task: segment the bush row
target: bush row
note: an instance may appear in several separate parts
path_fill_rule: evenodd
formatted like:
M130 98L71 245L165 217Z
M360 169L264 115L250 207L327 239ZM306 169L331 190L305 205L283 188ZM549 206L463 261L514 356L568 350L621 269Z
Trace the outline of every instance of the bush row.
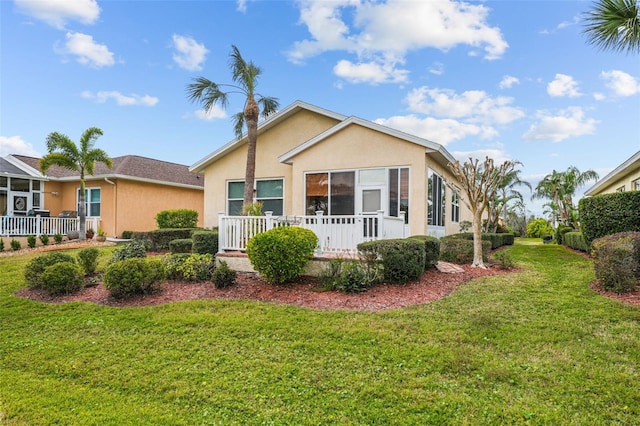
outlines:
M575 231L571 231L563 234L562 241L563 244L573 249L582 251L588 253L591 251L585 240L582 232Z
M33 258L26 266L24 270L24 276L29 287L35 289L41 289L52 295L58 295L71 293L78 290L83 287L85 275L90 275L94 273L96 269L99 252L97 248L91 247L78 251L77 258L65 253L57 252L53 252Z
M640 191L627 191L600 195L592 197L582 198L579 202L579 207L581 227L587 245L590 245L593 240L608 235L621 232L640 232Z

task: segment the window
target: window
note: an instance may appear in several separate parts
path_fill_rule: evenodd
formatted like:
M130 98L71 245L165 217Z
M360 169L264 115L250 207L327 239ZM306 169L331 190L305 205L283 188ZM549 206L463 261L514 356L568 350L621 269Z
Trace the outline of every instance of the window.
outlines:
M86 216L91 217L99 217L101 213L101 188L85 188L85 208ZM77 191L77 210L79 215L80 209L80 188Z
M454 191L452 191L451 202L452 207L451 212L451 221L457 224L460 220L460 216L459 193Z
M322 211L328 215L353 215L355 210L355 171L343 172L309 173L306 176L305 189L306 198L305 202L307 214L315 214L316 211Z
M428 213L427 212L428 225L439 226L444 226L445 222L444 218L445 214L445 189L443 179L436 173L430 170L428 172L428 187L427 191Z
M42 188L42 184L40 181L36 180L32 180L31 182L32 190L32 208L35 209L39 209L42 207L41 204L42 197L41 192Z
M617 188L616 191L617 192L625 192L625 187L624 185L622 186Z
M408 223L409 219L409 168L391 168L389 171L389 216L398 217L400 212L405 212L405 223Z
M256 181L256 201L263 203L262 212L270 211L279 216L283 214L283 179L265 179ZM244 201L244 181L229 181L227 189L227 211L230 216L241 215Z
M7 188L8 186L8 178L6 177L0 177L0 188Z
M637 179L632 182L633 191L634 190L640 190L640 179Z

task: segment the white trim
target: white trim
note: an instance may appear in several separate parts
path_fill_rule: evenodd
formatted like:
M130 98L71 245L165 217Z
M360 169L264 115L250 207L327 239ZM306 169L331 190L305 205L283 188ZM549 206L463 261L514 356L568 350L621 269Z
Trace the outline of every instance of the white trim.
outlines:
M47 180L47 177L38 170L33 168L20 160L14 157L14 156L10 154L6 156L5 155L4 159L11 164L27 173L33 178L38 178L38 180ZM19 175L14 177L19 177L23 178L25 177Z
M593 186L583 193L587 196L591 196L598 192L598 190L605 186L609 184L609 182L614 180L626 171L626 169L635 163L640 161L640 150L634 154L628 159L600 180L596 182Z
M144 178L129 175L115 174L108 174L106 175L93 175L85 176L85 182L108 179L120 179L148 183L184 188L200 190L204 190L204 186L200 186L177 183L160 180ZM67 177L59 177L61 178L50 177L48 180L62 182L73 182L81 180L79 176L69 176Z

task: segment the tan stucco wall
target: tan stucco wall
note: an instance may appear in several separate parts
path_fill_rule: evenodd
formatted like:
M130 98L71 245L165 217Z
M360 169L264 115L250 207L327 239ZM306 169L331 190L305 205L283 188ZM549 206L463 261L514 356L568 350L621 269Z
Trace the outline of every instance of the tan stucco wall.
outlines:
M640 162L639 162L628 169L624 175L612 181L606 186L602 188L596 193L591 195L598 195L617 192L619 188L624 187L624 191L629 191L634 190L633 182L640 179Z
M453 176L445 167L434 161L424 147L356 124L350 125L295 156L292 165L278 163L278 157L310 139L337 122L304 110L259 136L257 147L256 178L284 178L285 203L284 210L287 215L305 215L305 202L304 198L305 172L347 170L382 167L410 167L410 204L409 221L411 234L427 234L426 215L426 200L427 172L430 167L447 180L452 182ZM208 166L205 171L205 227L218 226L218 212L226 212L226 181L236 179L243 180L246 160L246 145ZM446 234L459 232L459 223L451 223L451 188L446 188ZM461 220L471 220L471 215L464 204L460 202Z
M284 212L289 215L294 214L290 202L292 194L291 166L278 162L278 157L318 134L335 125L337 121L321 115L316 114L306 110L302 110L289 118L284 122L264 132L259 135L256 150L256 179L269 178L284 178ZM204 202L205 208L204 227L218 226L218 212L226 213L226 181L231 180L244 180L245 174L247 148L245 144L206 168L205 173L205 187Z
M204 225L204 213L203 190L171 186L125 179L109 179L114 185L104 180L95 180L89 179L85 181L86 188L101 188L101 216L100 225L108 236L121 236L123 231L146 231L156 229L155 215L162 210L175 209L187 209L196 210L199 215L199 227ZM46 182L45 187L45 208L50 210L52 216L57 216L62 210L76 210L76 194L79 187L79 182ZM58 196L47 193L57 190Z

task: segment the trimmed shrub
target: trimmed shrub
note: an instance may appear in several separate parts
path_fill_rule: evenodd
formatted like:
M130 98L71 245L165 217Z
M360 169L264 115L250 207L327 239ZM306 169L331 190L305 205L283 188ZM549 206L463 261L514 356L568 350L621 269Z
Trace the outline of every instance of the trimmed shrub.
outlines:
M425 262L424 266L425 270L429 269L434 268L439 260L440 252L440 241L437 237L422 235L416 235L409 238L417 240L423 242L425 247Z
M144 241L149 251L159 252L160 251L169 251L170 249L169 245L172 240L179 239L186 239L191 238L191 234L195 230L191 228L187 229L179 229L176 228L172 229L162 229L146 232L133 232L132 238Z
M83 287L83 272L81 267L74 263L64 262L60 262L47 267L43 272L40 278L42 288L51 295L59 295L72 293Z
M577 231L573 231L564 233L563 238L564 244L569 247L573 249L582 251L588 253L590 252L589 246L586 243L584 237L582 233Z
M217 268L213 272L211 279L213 282L215 287L220 289L228 287L234 284L237 276L237 272L228 267L227 262L221 261Z
M627 191L582 198L579 202L579 209L581 228L585 241L589 245L595 239L608 235L621 232L640 232L640 191Z
M215 266L214 261L214 257L210 254L194 254L178 253L176 254L169 254L162 257L162 261L165 267L167 278L172 280L179 281L202 282L210 280Z
M42 244L46 246L47 245L49 244L49 236L46 234L41 234L39 237L40 240Z
M565 225L563 224L558 225L558 226L555 231L555 239L558 245L559 244L565 244L564 241L564 236L566 233L575 231L572 226Z
M171 253L191 253L192 250L193 240L189 238L187 239L178 239L172 240L169 244L169 246Z
M298 227L287 226L274 228L270 230L256 235L248 241L246 251L249 259L255 270L267 279L270 283L279 284L295 279L303 273L307 264L312 257L318 242L315 234L311 230Z
M159 285L165 278L165 272L163 264L160 259L153 257L147 258L129 258L110 264L107 268L104 275L104 286L114 298L125 298L137 295L153 293L159 289Z
M34 248L36 247L37 237L34 235L28 235L27 238L27 244L29 248Z
M441 243L440 260L458 264L469 264L473 262L474 253L473 244L473 240L469 240L461 238L444 237L440 239ZM485 262L488 258L488 254L491 248L491 241L482 240L482 255Z
M219 235L217 230L213 231L203 230L201 231L194 231L192 234L192 238L193 242L192 251L193 253L204 254L211 254L215 256L218 251L218 239Z
M131 258L142 258L146 257L146 247L143 241L139 240L133 240L128 243L118 248L113 252L111 262L115 262Z
M336 290L347 293L356 293L364 291L378 283L382 277L381 270L377 263L372 265L369 263L353 259L340 259L332 259L323 270L320 277L320 281L325 289L330 290Z
M121 238L124 239L132 239L133 237L133 231L130 231L126 230L122 232Z
M614 234L599 238L593 241L592 246L592 255L594 259L594 265L596 277L604 289L618 293L630 292L636 289L640 280L640 232L625 232Z
M405 283L412 280L418 279L424 271L425 265L425 246L423 242L415 239L390 239L388 240L379 240L362 243L357 246L359 252L366 256L370 253L375 253L382 265L384 281L391 283Z
M502 235L502 245L514 245L515 241L515 235L513 232L509 232L507 233L499 234Z
M84 272L88 275L92 274L96 271L98 263L97 261L99 254L99 250L94 247L91 247L80 250L77 255L78 261Z
M55 233L57 234L54 234L54 241L56 244L60 244L63 240L63 235L59 233Z
M75 264L76 262L75 258L70 255L58 252L52 252L45 255L33 258L26 266L24 271L24 275L29 287L35 289L42 288L42 282L41 277L45 269L48 267L58 263L70 263Z
M176 228L184 229L185 228L194 228L197 226L198 216L198 211L187 209L175 209L173 210L165 210L158 213L155 218L159 229Z
M12 239L10 242L10 246L13 251L17 251L21 249L21 245L20 241L16 240L17 239Z

